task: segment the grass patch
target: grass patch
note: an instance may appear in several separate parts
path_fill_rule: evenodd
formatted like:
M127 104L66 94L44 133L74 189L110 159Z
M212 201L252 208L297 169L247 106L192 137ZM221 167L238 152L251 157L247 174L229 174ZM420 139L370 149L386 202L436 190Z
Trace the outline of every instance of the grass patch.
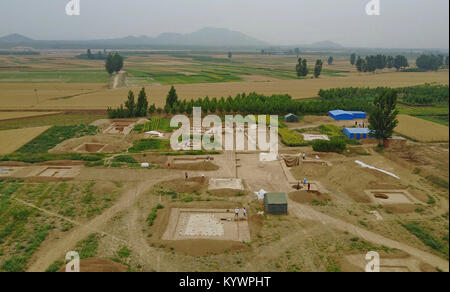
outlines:
M157 205L157 206L153 208L151 212L148 216L147 219L149 226L153 226L155 220L157 216L157 210L165 208L160 204Z
M449 251L448 247L443 244L436 238L432 235L430 234L421 227L419 225L416 221L412 223L408 224L401 224L404 228L414 235L419 239L426 245L435 250L445 255L448 260L449 257Z
M98 247L99 241L99 235L96 233L88 235L88 238L78 243L76 248L75 251L79 252L80 258L81 259L92 258L96 256L97 254Z
M148 150L168 150L170 147L170 141L168 140L148 139L140 139L142 140L135 141L132 146L128 151L132 153L135 153Z

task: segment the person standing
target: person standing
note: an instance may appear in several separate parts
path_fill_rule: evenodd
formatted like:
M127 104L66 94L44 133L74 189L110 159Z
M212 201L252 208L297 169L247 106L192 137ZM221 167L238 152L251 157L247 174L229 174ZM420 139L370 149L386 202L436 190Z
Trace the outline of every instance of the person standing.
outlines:
M240 208L236 207L235 212L235 220L238 220L239 214L239 209Z
M188 172L185 172L185 175L186 181L189 177Z
M311 184L308 182L308 193L310 190Z
M303 160L306 160L306 153L303 153Z
M243 216L246 217L246 209L244 206L243 211Z
M297 191L299 191L301 187L300 186L300 182L298 182L297 187Z

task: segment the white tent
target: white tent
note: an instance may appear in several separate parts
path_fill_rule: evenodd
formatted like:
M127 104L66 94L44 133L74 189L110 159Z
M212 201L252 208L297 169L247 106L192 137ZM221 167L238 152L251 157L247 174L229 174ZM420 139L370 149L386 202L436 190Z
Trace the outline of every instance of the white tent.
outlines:
M160 137L161 137L165 136L161 133L156 131L148 131L150 132L146 132L146 134L153 135Z
M255 193L255 198L259 200L263 200L264 199L264 195L268 193L269 192L264 191L266 190L261 189L260 191L256 192Z

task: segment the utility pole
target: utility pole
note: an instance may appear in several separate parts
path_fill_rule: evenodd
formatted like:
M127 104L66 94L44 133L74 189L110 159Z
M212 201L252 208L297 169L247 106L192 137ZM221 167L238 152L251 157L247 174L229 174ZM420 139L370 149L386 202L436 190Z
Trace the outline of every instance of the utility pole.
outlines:
M35 87L34 91L36 96L36 103L37 101L36 105L40 104L39 103L39 99L37 90Z

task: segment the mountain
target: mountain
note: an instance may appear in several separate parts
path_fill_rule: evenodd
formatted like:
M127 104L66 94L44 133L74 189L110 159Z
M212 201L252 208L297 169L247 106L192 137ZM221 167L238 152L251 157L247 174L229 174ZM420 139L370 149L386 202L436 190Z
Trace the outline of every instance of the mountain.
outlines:
M31 42L34 40L19 34L15 33L2 37L0 37L0 44L1 42L6 43L26 43Z
M0 45L32 45L36 47L65 48L83 48L91 46L93 48L102 48L107 47L120 48L143 47L216 47L237 47L241 48L248 47L262 47L270 45L267 43L239 32L221 28L205 28L195 32L186 34L172 33L163 33L156 37L140 36L128 36L123 38L95 40L63 41L33 40L23 36L15 34L0 38Z

